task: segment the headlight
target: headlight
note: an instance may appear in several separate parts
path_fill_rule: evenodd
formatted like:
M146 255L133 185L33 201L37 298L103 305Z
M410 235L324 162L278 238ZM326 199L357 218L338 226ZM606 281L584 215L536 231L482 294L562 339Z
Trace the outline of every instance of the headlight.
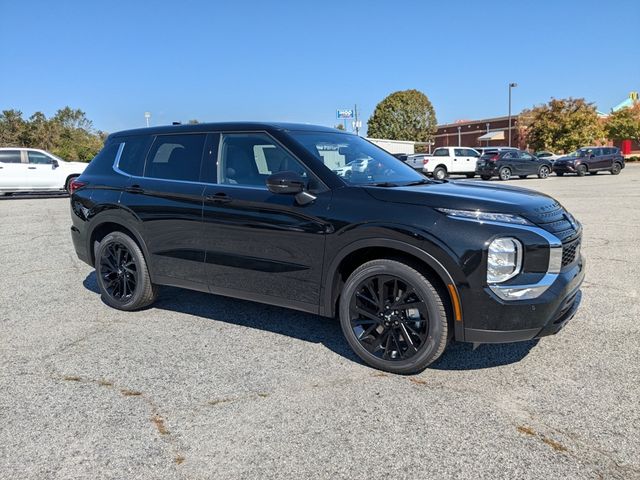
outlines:
M488 249L487 272L487 282L491 284L505 282L520 273L522 265L522 256L523 248L521 242L514 238L497 238L491 242Z
M476 220L479 222L487 221L525 225L532 225L529 221L518 215L511 214L486 212L467 210L459 210L444 208L438 208L436 209L450 217L455 218L471 219Z

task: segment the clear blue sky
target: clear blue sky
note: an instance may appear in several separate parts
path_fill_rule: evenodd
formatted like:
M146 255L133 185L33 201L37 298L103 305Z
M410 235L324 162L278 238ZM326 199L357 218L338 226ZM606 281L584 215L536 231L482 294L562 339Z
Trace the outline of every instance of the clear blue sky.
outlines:
M507 82L519 82L513 101L514 112L547 101L552 97L584 97L606 112L634 90L640 90L639 2L635 1L446 1L239 1L58 1L0 0L0 109L19 108L27 116L38 110L50 115L65 105L84 110L97 128L111 132L144 125L144 111L152 112L152 124L166 124L170 121L275 120L335 125L335 108L347 108L357 103L366 121L379 101L393 91L414 88L426 93L434 105L439 123L507 114Z

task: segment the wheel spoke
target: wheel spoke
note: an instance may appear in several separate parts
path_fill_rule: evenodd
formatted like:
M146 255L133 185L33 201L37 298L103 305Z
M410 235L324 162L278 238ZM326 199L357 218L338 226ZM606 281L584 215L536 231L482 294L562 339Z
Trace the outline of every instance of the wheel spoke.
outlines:
M357 293L356 294L357 298L361 299L367 302L373 306L373 307L377 307L378 305L377 301L374 300L366 296L359 292Z

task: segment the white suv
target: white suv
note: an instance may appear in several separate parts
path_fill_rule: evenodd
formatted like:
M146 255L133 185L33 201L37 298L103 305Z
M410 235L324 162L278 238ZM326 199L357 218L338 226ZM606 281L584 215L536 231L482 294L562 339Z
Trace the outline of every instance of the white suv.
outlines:
M48 152L42 150L29 148L0 148L0 195L16 192L47 191L54 191L69 190L70 181L81 174L88 164L81 162L71 162L65 161Z

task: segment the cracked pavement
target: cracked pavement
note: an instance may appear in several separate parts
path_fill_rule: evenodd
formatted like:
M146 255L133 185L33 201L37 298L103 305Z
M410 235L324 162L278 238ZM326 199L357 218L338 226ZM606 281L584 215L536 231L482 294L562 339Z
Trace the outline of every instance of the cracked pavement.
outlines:
M164 287L155 307L134 314L114 310L101 303L92 269L77 259L70 241L68 198L34 197L2 199L0 207L0 478L48 479L361 478L640 478L640 242L640 165L630 165L619 175L516 180L507 183L547 192L562 202L584 225L583 253L588 257L583 303L576 317L557 335L534 342L505 345L450 345L441 360L419 375L404 378L364 367L350 351L336 321L275 307Z

